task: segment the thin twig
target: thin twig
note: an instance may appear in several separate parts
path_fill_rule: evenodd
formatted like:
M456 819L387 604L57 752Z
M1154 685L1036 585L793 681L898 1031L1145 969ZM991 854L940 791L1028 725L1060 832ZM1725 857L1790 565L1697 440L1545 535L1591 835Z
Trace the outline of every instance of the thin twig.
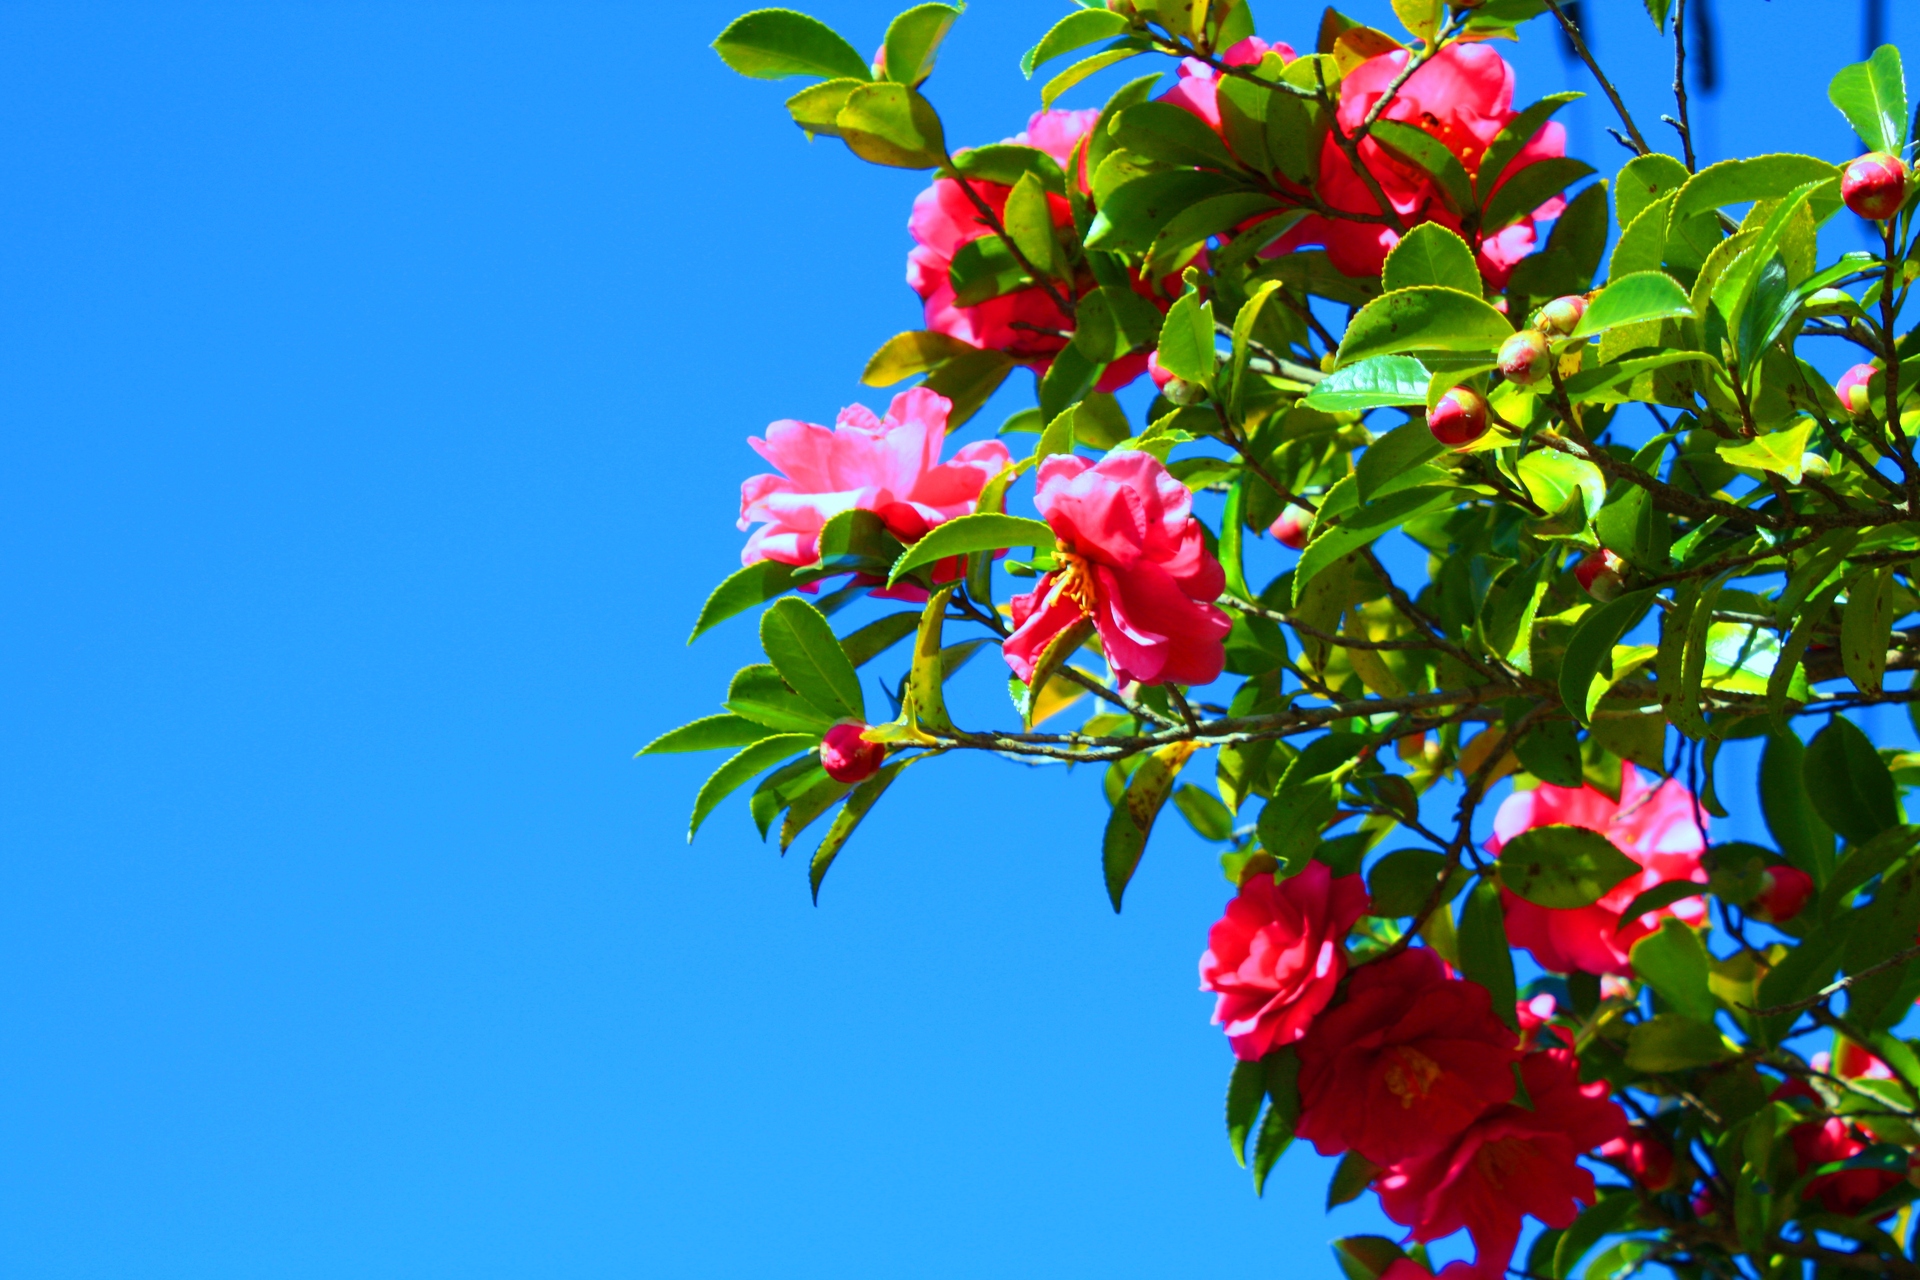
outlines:
M1632 140L1631 148L1641 155L1650 154L1652 150L1638 129L1619 94L1597 63L1576 26L1562 9L1560 0L1544 0L1549 9L1554 13L1576 54L1588 68L1610 100Z

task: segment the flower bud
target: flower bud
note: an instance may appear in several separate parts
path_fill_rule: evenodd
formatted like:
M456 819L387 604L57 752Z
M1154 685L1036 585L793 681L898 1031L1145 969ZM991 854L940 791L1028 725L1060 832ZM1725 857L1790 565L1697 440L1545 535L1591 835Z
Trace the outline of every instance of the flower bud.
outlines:
M1147 365L1148 373L1156 388L1163 389L1174 380L1174 375L1159 363L1157 351L1149 353Z
M1630 1174L1648 1190L1657 1193L1670 1189L1675 1183L1676 1163L1672 1148L1646 1125L1634 1123L1626 1137L1610 1140L1598 1149L1599 1155L1622 1162Z
M1803 453L1801 461L1802 474L1823 478L1831 475L1832 469L1830 461L1822 455L1810 451Z
M884 744L867 742L862 736L869 726L857 720L845 720L834 725L827 732L820 748L821 765L827 774L836 781L852 784L863 781L875 773L884 761L886 750Z
M1850 414L1859 415L1869 412L1873 401L1871 382L1881 371L1873 365L1864 363L1855 365L1844 373L1835 387L1839 399Z
M1314 518L1312 513L1295 504L1289 504L1270 527L1270 533L1286 547L1298 551L1306 546L1311 526Z
M1575 576L1581 587L1597 600L1604 602L1612 600L1618 596L1623 585L1627 567L1622 558L1604 548L1585 555L1575 568Z
M1766 869L1761 875L1762 889L1749 905L1746 911L1750 916L1763 922L1777 924L1791 920L1802 910L1813 893L1814 883L1807 874L1792 866L1778 865Z
M1841 190L1843 201L1850 210L1864 218L1877 221L1892 217L1903 205L1906 193L1907 168L1899 158L1882 152L1874 152L1858 158L1847 166L1842 177Z
M1168 401L1178 406L1186 406L1199 403L1206 398L1207 393L1204 387L1173 376L1162 389L1162 393Z
M1522 387L1530 386L1547 377L1550 367L1551 357L1547 337L1538 330L1530 329L1516 333L1501 346L1497 357L1499 370L1506 379Z
M1584 316L1588 306L1587 298L1577 295L1566 295L1551 301L1542 308L1537 319L1538 328L1550 335L1563 337L1570 334Z
M1470 388L1457 386L1443 394L1426 417L1431 434L1442 444L1455 449L1472 444L1485 434L1488 426L1488 407L1484 398Z

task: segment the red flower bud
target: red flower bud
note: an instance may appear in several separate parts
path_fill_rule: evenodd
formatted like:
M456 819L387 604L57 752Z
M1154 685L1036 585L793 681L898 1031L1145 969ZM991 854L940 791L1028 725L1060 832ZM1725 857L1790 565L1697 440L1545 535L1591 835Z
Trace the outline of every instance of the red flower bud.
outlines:
M1568 336L1584 316L1588 306L1587 298L1577 295L1568 295L1555 299L1544 306L1538 316L1538 327L1547 334L1555 336Z
M875 773L884 761L886 750L884 744L867 742L862 737L868 726L859 721L848 720L836 724L828 730L820 749L820 758L823 769L832 778L843 783L854 784L863 781Z
M1627 565L1621 558L1604 547L1585 556L1575 567L1575 575L1582 588L1596 599L1605 602L1617 597L1623 584Z
M1661 1192L1671 1188L1675 1180L1676 1162L1672 1148L1646 1125L1632 1124L1627 1137L1611 1140L1598 1149L1601 1156L1621 1161L1634 1178L1650 1191Z
M1907 167L1898 157L1874 151L1849 163L1843 174L1841 188L1843 200L1847 207L1861 217L1877 221L1892 217L1903 205L1906 193Z
M1286 547L1298 551L1306 546L1314 515L1298 505L1289 504L1269 528L1272 535Z
M1428 414L1427 420L1430 431L1439 442L1451 448L1459 448L1472 444L1485 434L1488 424L1488 407L1485 399L1467 387L1456 387L1446 392Z
M1500 371L1505 378L1520 386L1531 386L1548 376L1551 358L1547 337L1541 331L1530 329L1516 333L1501 346L1497 358Z
M1838 397L1848 412L1857 415L1869 412L1873 402L1871 381L1882 372L1873 365L1862 363L1852 367L1843 374L1835 388Z
M1807 874L1792 866L1776 865L1762 872L1762 889L1747 909L1750 916L1764 922L1777 924L1789 921L1799 914L1813 893L1814 883Z

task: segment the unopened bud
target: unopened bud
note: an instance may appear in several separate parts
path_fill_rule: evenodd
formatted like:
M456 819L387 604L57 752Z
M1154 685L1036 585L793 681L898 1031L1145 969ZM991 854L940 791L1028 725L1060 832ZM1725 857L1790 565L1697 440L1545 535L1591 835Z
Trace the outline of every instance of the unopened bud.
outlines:
M1455 387L1442 395L1427 416L1428 427L1437 441L1451 448L1462 448L1479 440L1486 432L1488 425L1488 406L1484 398L1470 388Z
M1207 394L1205 388L1197 384L1176 377L1169 380L1163 388L1162 393L1168 401L1178 406L1186 406L1196 404L1204 400Z
M820 749L820 759L823 770L834 780L848 784L859 783L871 776L881 767L887 752L884 744L867 742L862 735L869 726L860 721L846 720L833 725L826 733Z
M1577 295L1566 295L1551 301L1541 309L1537 322L1540 329L1551 335L1564 337L1570 334L1583 318L1588 306L1587 298Z
M1289 504L1269 528L1273 536L1285 546L1296 551L1306 546L1314 514L1295 504Z
M1807 874L1791 866L1780 865L1768 868L1761 874L1762 890L1747 907L1747 914L1763 922L1777 924L1791 920L1800 913L1813 893L1814 883Z
M1550 369L1551 355L1547 337L1538 330L1530 329L1513 334L1500 348L1497 359L1500 371L1507 380L1523 387L1533 385L1547 377Z
M1874 152L1861 157L1849 164L1843 173L1841 187L1843 201L1850 210L1863 218L1878 221L1890 218L1900 210L1906 197L1907 168L1899 158L1882 152Z
M1803 453L1801 461L1801 468L1803 475L1824 478L1831 475L1832 469L1830 461L1822 455L1810 451Z
M1575 577L1584 590L1597 600L1605 602L1615 599L1622 589L1627 568L1625 561L1609 550L1602 548L1585 556L1575 567Z
M1852 367L1844 373L1835 387L1839 399L1848 412L1857 416L1871 411L1873 400L1871 381L1882 372L1873 365L1862 363Z

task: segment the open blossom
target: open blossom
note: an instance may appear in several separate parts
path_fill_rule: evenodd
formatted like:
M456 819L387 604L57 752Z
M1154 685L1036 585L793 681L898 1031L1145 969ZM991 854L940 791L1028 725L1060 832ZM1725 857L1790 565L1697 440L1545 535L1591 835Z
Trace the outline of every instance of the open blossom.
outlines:
M1511 1065L1520 1058L1515 1034L1495 1017L1489 992L1477 983L1449 977L1437 952L1415 947L1389 959L1360 967L1352 974L1345 1001L1319 1017L1299 1045L1301 1113L1295 1130L1325 1156L1351 1149L1382 1167L1433 1153L1490 1107L1511 1100L1516 1085Z
M1177 83L1160 99L1190 111L1218 131L1223 127L1217 100L1218 83L1215 68L1198 59L1188 58L1179 63ZM1227 50L1220 59L1230 66L1251 66L1259 63L1269 50L1279 52L1283 62L1292 62L1296 55L1291 46L1284 43L1270 44L1256 36L1249 36Z
M1417 126L1441 141L1460 161L1470 176L1476 176L1488 147L1513 117L1514 69L1488 43L1452 43L1411 75L1385 111L1383 118ZM1324 244L1333 266L1347 275L1377 276L1399 235L1388 226L1312 215L1279 241L1278 252L1304 244ZM1358 144L1361 158L1407 226L1431 220L1459 232L1460 217L1444 205L1437 182L1422 169L1396 156L1369 135ZM1409 52L1396 49L1365 62L1342 80L1337 117L1343 130L1354 131L1404 68ZM1477 243L1477 257L1483 277L1496 288L1503 287L1515 264L1534 249L1536 219L1556 217L1564 204L1556 197L1529 215ZM1377 215L1375 196L1331 135L1322 146L1318 191L1331 208ZM1525 165L1564 154L1565 131L1557 122L1547 122L1505 170L1502 187Z
M1235 1056L1243 1060L1257 1060L1273 1049L1299 1040L1331 999L1347 968L1343 939L1370 904L1364 885L1358 874L1335 878L1324 864L1312 861L1299 874L1279 881L1271 874L1249 876L1209 934L1209 947L1200 960L1201 989L1219 994L1213 1021L1224 1026Z
M748 443L779 472L756 475L743 482L738 528L760 523L742 551L742 564L770 560L792 565L809 565L818 559L818 533L830 517L854 508L874 511L901 542L913 542L939 523L971 512L987 481L1012 463L1005 445L995 440L963 446L946 464L939 461L951 402L930 390L917 387L895 397L884 420L859 404L843 410L833 428L789 419L771 424L765 439L751 438Z
M1212 603L1224 589L1224 572L1205 546L1199 522L1191 516L1191 492L1150 454L1123 449L1096 462L1063 453L1046 458L1039 467L1035 504L1057 537L1056 568L1040 579L1034 590L1010 600L1014 630L1002 647L1006 660L1022 680L1030 680L1036 663L1054 638L1086 618L1096 627L1108 662L1120 680L1156 683L1206 684L1224 670L1224 639L1231 629L1229 618Z
M1816 1200L1830 1212L1847 1216L1859 1215L1878 1198L1905 1180L1905 1170L1863 1168L1840 1170L1813 1178L1802 1191L1802 1199ZM1803 1122L1789 1131L1798 1171L1803 1174L1823 1165L1849 1160L1867 1150L1869 1142L1859 1129L1840 1117Z
M1569 824L1601 833L1645 870L1629 877L1589 908L1547 909L1503 891L1508 938L1550 971L1630 975L1629 952L1634 943L1658 927L1659 920L1670 914L1692 924L1705 916L1703 899L1688 898L1621 927L1621 913L1641 892L1668 881L1707 881L1699 859L1706 845L1690 793L1676 780L1648 788L1633 765L1623 762L1619 803L1589 785L1575 790L1547 784L1511 795L1497 811L1489 851L1497 855L1506 842L1532 827Z
M1428 1242L1467 1228L1476 1246L1476 1273L1491 1277L1502 1276L1516 1246L1523 1217L1529 1214L1552 1228L1571 1225L1581 1205L1595 1202L1593 1175L1578 1164L1579 1156L1626 1132L1626 1114L1609 1099L1605 1080L1581 1086L1572 1051L1556 1049L1528 1055L1519 1068L1532 1108L1510 1103L1490 1109L1435 1154L1386 1168L1374 1183L1387 1216L1409 1228L1413 1239Z
M916 243L908 258L907 281L924 302L926 327L980 348L998 350L1044 373L1052 358L1067 345L1074 325L1047 289L1034 284L967 306L957 304L949 273L954 257L963 246L993 231L959 180L941 178L916 198L908 227ZM1096 109L1043 111L1032 116L1027 130L1007 141L1046 152L1087 190L1087 176L1074 154L1100 115ZM1102 376L1097 389L1109 392L1134 381L1146 368L1146 355L1137 353L1113 362ZM999 183L971 178L971 193L1002 219L1012 187ZM1065 197L1049 193L1047 199L1053 225L1065 229L1073 224L1072 207ZM1094 283L1090 276L1072 286L1075 296L1092 290ZM1171 301L1140 290L1163 309Z

